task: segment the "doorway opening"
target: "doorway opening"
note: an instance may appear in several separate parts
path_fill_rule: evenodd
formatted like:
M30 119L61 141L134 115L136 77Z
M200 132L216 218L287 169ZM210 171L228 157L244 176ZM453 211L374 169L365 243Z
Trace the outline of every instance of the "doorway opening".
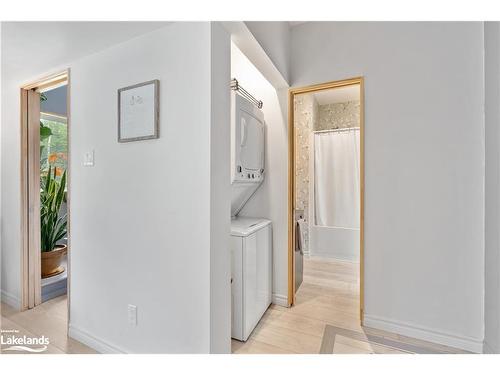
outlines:
M70 207L68 194L69 174L69 71L64 71L21 88L21 206L22 210L21 233L22 244L21 253L21 310L31 309L48 301L58 306L59 313L65 317L65 327L67 323L68 307L67 298L69 279L69 211Z
M353 318L353 324L363 324L363 259L364 126L363 77L292 89L289 94L289 149L288 276L288 304L294 306L302 300L324 295L325 307L335 299L335 306L342 305L341 313Z

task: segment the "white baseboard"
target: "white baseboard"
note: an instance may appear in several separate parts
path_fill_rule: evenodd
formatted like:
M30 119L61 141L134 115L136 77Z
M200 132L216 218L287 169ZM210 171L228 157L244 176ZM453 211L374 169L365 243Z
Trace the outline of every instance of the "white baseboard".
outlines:
M1 302L5 303L10 306L17 310L21 310L21 304L20 299L16 296L1 289L0 294L0 298Z
M68 336L90 347L100 353L107 354L123 354L127 352L111 344L110 344L86 331L76 327L69 324Z
M272 303L281 306L286 307L290 306L288 304L288 300L287 296L285 296L277 294L273 294L272 297Z
M398 321L386 319L364 313L364 326L382 330L434 343L452 347L476 353L483 353L483 342L474 338L457 335L424 327Z

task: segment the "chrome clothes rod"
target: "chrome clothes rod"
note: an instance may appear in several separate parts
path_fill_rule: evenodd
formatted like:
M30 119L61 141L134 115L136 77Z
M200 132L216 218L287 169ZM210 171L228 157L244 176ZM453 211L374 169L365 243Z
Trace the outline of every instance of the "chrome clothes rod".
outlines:
M329 129L323 130L313 131L313 133L321 133L336 132L347 131L354 130L358 130L361 128L359 127L351 127L349 128L343 128Z
M264 106L262 101L257 99L245 90L239 83L237 79L233 78L230 82L230 88L235 91L237 91L244 97L250 101L256 106L260 109Z

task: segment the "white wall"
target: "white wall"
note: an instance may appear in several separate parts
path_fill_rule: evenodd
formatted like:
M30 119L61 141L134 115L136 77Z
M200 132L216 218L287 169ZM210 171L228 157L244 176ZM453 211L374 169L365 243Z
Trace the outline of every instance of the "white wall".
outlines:
M500 353L500 226L500 109L499 105L500 101L500 24L496 22L486 22L484 30L485 36L485 119L486 151L485 222L485 352Z
M1 257L1 300L17 308L20 306L20 255L21 249L20 226L20 140L19 113L20 97L19 90L22 86L36 81L49 74L57 73L68 67L70 62L80 57L94 53L113 45L159 28L167 24L159 22L1 22L2 31L1 40L2 58L1 62L2 88L1 105L3 110L1 120L1 193L2 210L1 221L2 252ZM53 42L49 46L45 42L48 38ZM34 52L37 56L36 60L31 58Z
M284 305L287 303L288 274L287 267L287 180L288 176L286 167L288 154L286 117L282 111L282 102L286 102L286 91L277 92L272 86L234 44L231 49L231 76L237 78L240 84L248 91L264 103L262 108L266 124L266 164L265 179L262 185L248 202L239 215L266 218L272 220L273 230L273 302Z
M211 322L212 314L217 312L211 303L212 292L219 287L226 292L224 296L216 295L228 308L230 279L227 271L219 277L210 277L211 266L229 264L227 242L229 230L228 203L220 200L218 194L229 191L229 172L216 172L214 163L222 163L228 154L215 152L210 144L228 146L228 117L220 116L220 108L212 115L211 105L217 101L220 90L211 86L212 80L225 72L219 63L229 66L229 49L217 45L215 52L228 54L216 56L211 52L211 39L224 37L219 31L211 36L210 23L177 23L160 31L133 40L79 61L72 66L72 186L71 331L78 336L87 332L121 350L129 352L209 352L212 348L219 352L230 352L229 334L225 346L211 336L211 327L219 327L224 321ZM160 79L160 139L119 145L116 140L116 88L153 79ZM127 304L137 305L139 325L131 328L127 324ZM96 167L86 168L81 165L81 156L89 149L95 149ZM212 76L211 63L219 70ZM210 135L215 131L222 141ZM213 127L211 120L222 120Z
M384 23L325 22L300 24L292 29L291 81L294 87L358 76L365 76L366 117L365 150L365 323L369 325L477 351L481 350L483 338L484 266L484 134L483 27L481 23Z
M231 47L230 36L219 23L212 23L211 30L211 89L210 157L211 181L210 192L210 225L211 240L210 273L210 286L211 298L210 302L211 332L210 353L230 353L231 349L231 274L230 235L230 105L230 91L228 87L231 68Z
M246 21L245 24L282 75L288 83L289 82L290 76L290 27L288 21Z
M1 143L1 209L1 243L2 247L1 260L1 300L18 309L20 308L20 286L21 282L20 275L20 258L21 250L20 225L21 221L20 212L20 205L21 201L20 192L20 130L19 126L20 120L19 114L20 98L19 90L22 82L5 70L2 60L2 91L1 102L2 106Z
M230 352L230 329L229 216L229 191L229 167L220 171L220 166L229 164L229 38L218 24L205 23L176 23L68 64L71 69L71 132L70 136L71 164L71 284L70 335L104 352L193 353ZM153 79L160 79L160 139L121 144L117 143L117 88ZM9 205L9 221L5 220L1 233L10 233L3 241L11 250L3 254L2 267L16 270L6 277L8 287L16 292L19 284L18 187L12 180L3 192L3 202ZM13 108L3 119L3 130L7 129L9 147L2 156L18 155L19 81L7 86L10 94L1 100L5 108ZM127 304L137 305L138 325L134 328L127 324ZM83 153L95 149L95 167L82 167ZM6 177L19 177L15 162Z

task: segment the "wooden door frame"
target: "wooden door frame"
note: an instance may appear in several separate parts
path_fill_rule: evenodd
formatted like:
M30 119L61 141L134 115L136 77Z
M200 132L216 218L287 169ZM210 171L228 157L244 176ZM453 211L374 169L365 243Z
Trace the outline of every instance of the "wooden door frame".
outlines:
M289 89L288 106L288 132L289 136L288 143L289 150L288 157L288 262L288 305L293 306L295 297L295 277L294 272L295 258L294 254L295 234L294 216L295 196L295 138L294 115L294 95L309 93L320 91L355 85L359 85L360 89L360 318L361 324L363 324L364 314L364 201L365 181L364 140L365 121L364 120L365 113L364 92L364 76L301 87Z
M34 91L22 88L20 92L21 96L21 215L21 280L22 284L21 293L21 310L32 308L41 303L41 295L37 291L41 286L41 279L35 276L40 274L40 251L34 251L40 247L40 237L32 234L40 231L39 215L33 214L40 211L39 193L37 199L29 199L33 196L36 196L35 192L40 190L39 174L35 172L36 169L29 166L39 164L39 131L36 125L39 121L40 113L40 103L39 94Z
M41 259L39 234L40 230L39 214L40 208L40 181L39 168L30 168L30 165L39 165L39 122L40 104L39 100L28 100L37 98L40 92L57 85L66 82L67 88L67 116L68 138L68 165L67 194L68 220L68 260L67 271L68 277L67 292L69 304L70 280L70 214L70 149L69 141L70 129L70 71L68 69L37 80L20 88L20 129L21 149L20 161L21 221L20 225L21 237L21 290L21 311L31 308L41 303Z

